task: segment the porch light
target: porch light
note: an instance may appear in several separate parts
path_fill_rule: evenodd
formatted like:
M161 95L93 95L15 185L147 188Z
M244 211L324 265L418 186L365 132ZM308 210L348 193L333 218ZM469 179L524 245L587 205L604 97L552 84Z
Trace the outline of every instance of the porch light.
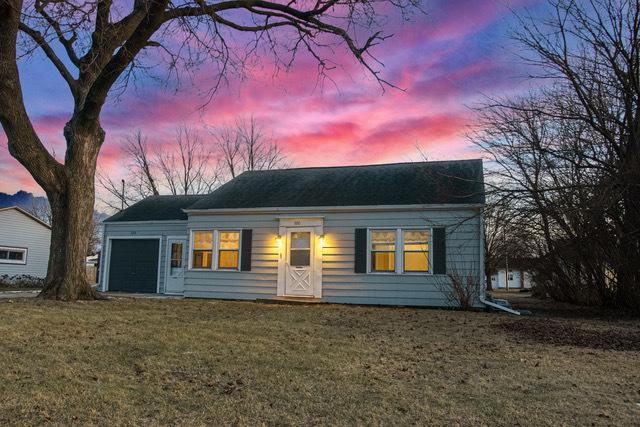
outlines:
M323 234L319 236L319 242L320 248L322 248L324 247L325 239L325 235Z
M283 248L282 247L282 237L279 233L276 237L276 242L279 249Z

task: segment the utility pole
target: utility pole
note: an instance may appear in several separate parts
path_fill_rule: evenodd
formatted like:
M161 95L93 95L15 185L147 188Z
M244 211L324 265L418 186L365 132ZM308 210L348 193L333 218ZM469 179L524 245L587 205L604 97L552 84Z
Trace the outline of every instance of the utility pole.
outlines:
M509 291L509 276L508 255L508 248L506 242L506 228L504 228L503 231L503 241L505 253L505 287L506 291Z
M121 181L122 186L121 201L121 211L124 210L125 191L125 181L123 178Z

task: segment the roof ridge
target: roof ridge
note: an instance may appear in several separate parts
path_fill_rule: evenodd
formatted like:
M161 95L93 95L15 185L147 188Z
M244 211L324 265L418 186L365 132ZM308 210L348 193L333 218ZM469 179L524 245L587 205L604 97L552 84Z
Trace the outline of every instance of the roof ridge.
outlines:
M446 163L453 163L477 161L482 161L482 158L474 158L470 159L464 159L442 160L427 161L405 162L383 163L372 164L352 165L319 166L296 167L275 169L261 170L245 171L238 176L246 174L272 172L298 170L325 169L359 168L381 166L411 165Z

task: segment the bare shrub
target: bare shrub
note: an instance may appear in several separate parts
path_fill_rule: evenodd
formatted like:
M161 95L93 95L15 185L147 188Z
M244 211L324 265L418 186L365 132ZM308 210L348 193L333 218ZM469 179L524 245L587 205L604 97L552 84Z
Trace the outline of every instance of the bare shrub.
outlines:
M464 310L472 310L475 302L479 300L481 288L480 277L476 271L471 270L463 273L455 269L447 274L447 278L437 282L437 287L445 296L449 304L454 307Z

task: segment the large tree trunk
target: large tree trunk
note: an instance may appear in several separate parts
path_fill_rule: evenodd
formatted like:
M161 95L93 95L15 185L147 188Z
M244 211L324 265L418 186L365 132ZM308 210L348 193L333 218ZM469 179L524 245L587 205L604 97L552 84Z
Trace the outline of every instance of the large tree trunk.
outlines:
M104 138L104 134L99 126L81 125L72 120L65 128L65 137L70 148L67 152L65 164L65 182L61 189L47 192L52 212L52 231L48 269L45 286L39 297L49 299L72 300L101 298L100 294L90 286L86 278L85 267L85 259L88 250L93 218L95 195L94 179L98 152Z

